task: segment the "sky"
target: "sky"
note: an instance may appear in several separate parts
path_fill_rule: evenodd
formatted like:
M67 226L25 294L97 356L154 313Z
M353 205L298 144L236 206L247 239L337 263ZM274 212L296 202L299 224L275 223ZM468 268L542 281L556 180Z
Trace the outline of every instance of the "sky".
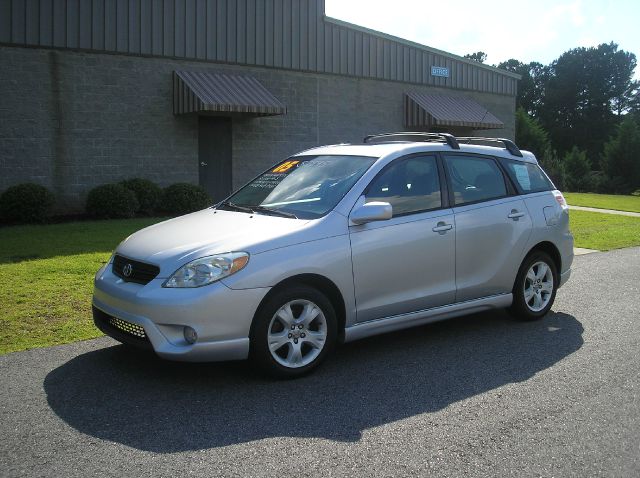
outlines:
M531 1L525 0L497 1L457 0L437 1L425 0L326 0L326 15L459 55L481 51L488 54L486 63L494 64L513 58L526 63L532 61L549 64L567 50L578 47L588 47L613 41L622 49L631 52L640 58L640 0L626 0L613 1L597 0L543 0ZM640 67L636 67L635 78L640 80Z

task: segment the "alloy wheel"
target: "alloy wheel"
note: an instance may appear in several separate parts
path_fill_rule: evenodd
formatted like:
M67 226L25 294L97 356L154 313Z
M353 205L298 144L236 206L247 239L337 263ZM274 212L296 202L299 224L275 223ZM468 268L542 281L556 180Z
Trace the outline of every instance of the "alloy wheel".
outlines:
M267 336L269 350L274 360L284 367L291 368L301 368L311 363L321 354L327 339L327 320L321 308L311 301L303 299L296 299L287 302L276 311L269 324Z
M538 261L533 264L527 272L524 282L524 299L527 306L532 312L539 312L545 308L549 303L553 294L554 281L553 277L553 273L549 265L542 261Z

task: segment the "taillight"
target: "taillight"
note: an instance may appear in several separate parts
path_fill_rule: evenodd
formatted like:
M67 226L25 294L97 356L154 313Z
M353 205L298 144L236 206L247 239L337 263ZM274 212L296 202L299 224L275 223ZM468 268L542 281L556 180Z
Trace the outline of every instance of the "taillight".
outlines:
M554 196L559 205L564 209L564 208L568 208L568 206L564 197L560 191L554 189L553 194Z

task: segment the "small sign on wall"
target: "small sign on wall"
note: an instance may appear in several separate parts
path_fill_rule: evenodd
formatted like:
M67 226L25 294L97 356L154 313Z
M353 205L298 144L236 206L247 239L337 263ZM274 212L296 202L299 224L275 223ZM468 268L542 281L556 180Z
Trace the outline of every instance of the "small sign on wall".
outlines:
M431 74L432 76L449 78L449 69L445 67L433 66L431 68Z

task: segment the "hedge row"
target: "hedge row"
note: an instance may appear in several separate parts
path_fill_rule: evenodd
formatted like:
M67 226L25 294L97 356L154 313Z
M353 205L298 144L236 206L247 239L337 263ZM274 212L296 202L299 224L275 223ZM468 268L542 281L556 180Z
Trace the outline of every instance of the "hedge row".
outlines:
M92 189L87 196L85 212L91 218L128 218L136 216L171 215L181 215L208 207L212 202L209 196L201 187L186 183L177 183L164 188L146 179L134 178L114 184L105 184ZM55 203L55 197L46 187L36 184L26 183L10 187L0 195L0 222L9 224L30 223L44 223L50 215Z
M136 216L169 215L180 215L206 208L213 202L202 187L186 183L177 183L162 189L154 183L146 179L135 178L115 184L105 184L92 189L87 197L86 212L90 217L105 218L127 218Z
M30 183L25 183L10 187L0 195L0 221L3 223L41 223L45 221L50 214L55 203L55 197L48 189L41 185Z

